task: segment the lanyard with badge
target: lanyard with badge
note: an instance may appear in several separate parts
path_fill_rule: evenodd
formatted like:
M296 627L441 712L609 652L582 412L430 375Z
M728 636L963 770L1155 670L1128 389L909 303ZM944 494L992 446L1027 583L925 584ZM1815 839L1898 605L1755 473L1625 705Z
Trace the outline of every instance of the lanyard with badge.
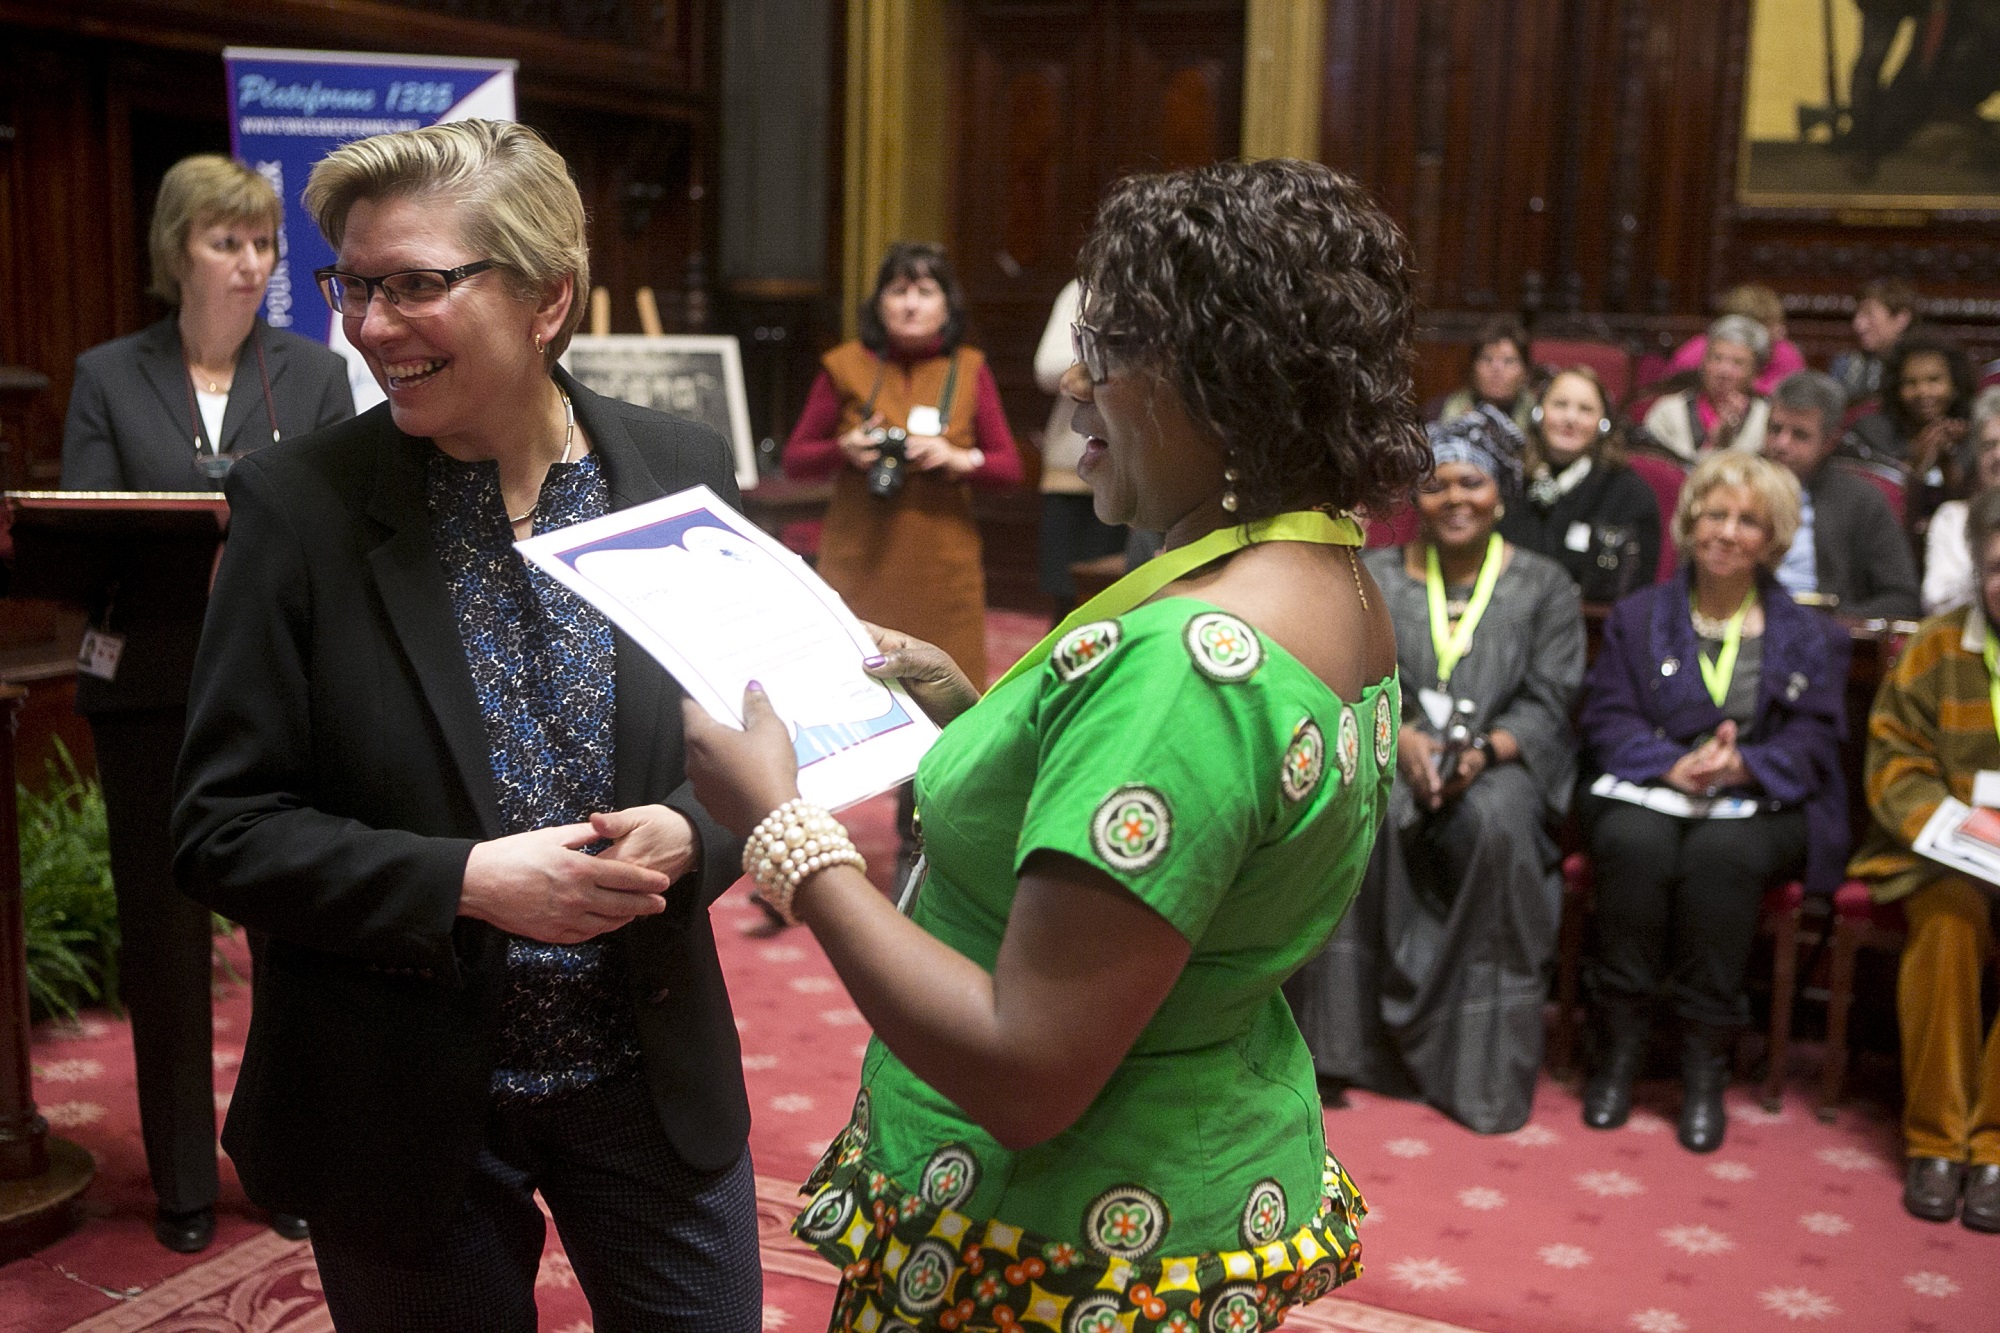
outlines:
M991 699L1015 679L1036 669L1049 658L1057 644L1078 627L1098 621L1115 619L1150 600L1167 586L1210 563L1255 544L1273 541L1290 541L1357 548L1365 543L1360 524L1351 515L1332 516L1320 510L1284 512L1272 518L1228 526L1180 547L1160 553L1078 607L996 681L974 708ZM898 909L906 914L912 910L928 865L921 852L898 896Z
M1754 585L1746 594L1742 602L1727 623L1720 648L1713 662L1697 649L1696 656L1706 688L1716 707L1722 708L1728 696L1739 655L1745 622L1749 611L1755 605L1757 593ZM1989 656L1992 649L1989 636Z

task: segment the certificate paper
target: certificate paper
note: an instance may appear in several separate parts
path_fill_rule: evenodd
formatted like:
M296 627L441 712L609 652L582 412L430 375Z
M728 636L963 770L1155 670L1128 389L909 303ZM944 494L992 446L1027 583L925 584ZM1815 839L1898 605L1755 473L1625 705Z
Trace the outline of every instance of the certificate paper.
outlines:
M1976 877L1990 888L2000 887L2000 812L1968 806L1947 796L1920 832L1911 848L1918 854Z
M803 798L834 810L907 781L938 731L899 686L867 676L859 663L876 652L873 641L840 599L803 561L703 487L696 488L516 543L521 554L596 608L660 662L712 717L740 729L743 688L756 679L792 733Z

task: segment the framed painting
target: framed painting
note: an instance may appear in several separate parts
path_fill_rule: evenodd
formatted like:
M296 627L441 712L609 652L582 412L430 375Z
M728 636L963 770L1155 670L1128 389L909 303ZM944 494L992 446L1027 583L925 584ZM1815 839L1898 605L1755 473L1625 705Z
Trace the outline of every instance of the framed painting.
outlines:
M1752 0L1742 134L1738 163L1738 202L1746 206L1854 210L2000 210L2000 0Z
M561 361L583 385L608 397L707 423L730 442L738 487L752 490L758 480L743 381L738 340L732 336L692 335L575 335Z

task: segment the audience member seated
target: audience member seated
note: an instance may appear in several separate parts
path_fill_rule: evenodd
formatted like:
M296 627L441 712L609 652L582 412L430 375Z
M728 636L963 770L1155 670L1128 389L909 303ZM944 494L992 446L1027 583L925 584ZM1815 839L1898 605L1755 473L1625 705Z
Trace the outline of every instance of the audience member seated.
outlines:
M1785 378L1772 394L1764 454L1792 471L1803 489L1798 533L1776 570L1777 581L1793 596L1813 595L1835 599L1833 605L1841 614L1865 618L1914 619L1918 615L1919 581L1912 552L1902 527L1882 492L1869 480L1828 461L1836 444L1846 396L1831 376L1807 369Z
M1674 537L1690 560L1674 580L1639 591L1614 608L1587 683L1579 722L1588 771L1600 775L1583 796L1581 810L1596 874L1593 938L1585 963L1596 1063L1583 1095L1583 1123L1604 1130L1626 1122L1656 1009L1666 1009L1681 1026L1683 1093L1677 1137L1690 1151L1711 1152L1723 1143L1730 1039L1749 1014L1743 985L1764 891L1773 881L1803 875L1809 890L1829 894L1838 885L1847 845L1846 802L1839 757L1849 650L1847 635L1831 618L1792 603L1771 575L1796 531L1801 491L1789 470L1759 456L1732 451L1709 456L1692 471L1675 517Z
M1492 406L1430 429L1437 472L1418 498L1421 532L1407 547L1374 549L1366 557L1394 623L1404 695L1398 766L1386 823L1357 898L1323 952L1286 989L1322 1077L1397 1095L1417 1095L1477 1132L1504 1132L1519 1128L1529 1116L1543 1041L1542 1007L1561 914L1557 848L1544 829L1567 810L1576 771L1569 716L1584 666L1585 639L1576 591L1556 563L1508 543L1494 531L1504 495L1514 496L1520 474L1512 423ZM1384 728L1373 739L1376 754L1387 756L1392 738Z
M1515 545L1555 560L1567 570L1584 601L1608 603L1653 580L1661 549L1660 507L1647 483L1626 465L1623 442L1614 426L1605 390L1593 371L1580 367L1558 372L1544 388L1531 415L1526 447L1526 490L1519 502L1507 509L1499 524L1500 534Z
M1655 443L1688 463L1712 449L1737 448L1754 452L1761 450L1766 424L1767 403L1753 388L1753 382L1769 361L1772 340L1764 326L1746 316L1733 314L1720 317L1709 327L1700 368L1700 383L1693 389L1659 398L1645 415L1644 428Z
M1939 615L1970 603L1975 593L1972 555L1966 541L1966 520L1969 500L1953 500L1942 503L1932 516L1926 539L1926 552L1922 588L1924 614ZM1979 493L2000 488L2000 386L1984 389L1974 401L1970 416L1974 450L1974 481Z
M1526 431L1535 400L1531 385L1532 363L1528 333L1515 319L1503 316L1488 321L1479 330L1472 348L1467 384L1446 397L1435 419L1444 423L1476 410L1481 404L1491 404L1507 414L1521 430Z
M1851 323L1859 347L1836 355L1829 369L1853 403L1876 397L1881 391L1886 357L1897 341L1907 333L1917 315L1917 293L1911 284L1899 278L1874 279L1863 288Z
M1806 367L1807 363L1800 349L1789 340L1783 303L1774 290L1761 284L1742 284L1725 293L1718 305L1718 315L1741 315L1756 321L1768 332L1771 348L1769 357L1755 381L1756 392L1767 396L1781 379ZM1669 375L1699 370L1704 364L1708 334L1694 336L1678 347L1666 367Z
M1943 1222L1958 1214L1966 1228L2000 1233L2000 1022L1982 1029L1981 973L1992 953L1994 885L1956 872L1911 850L1919 833L1946 797L1970 804L2000 762L1992 700L2000 685L1994 624L2000 623L2000 492L1987 490L1971 501L1966 522L1968 544L1978 571L1978 597L1972 604L1926 622L1881 686L1869 720L1865 784L1872 821L1850 868L1879 903L1900 902L1908 926L1897 990L1904 1082L1905 1209L1921 1219Z
M1890 352L1884 372L1881 410L1856 421L1842 448L1866 460L1894 462L1906 468L1911 476L1904 521L1912 533L1921 537L1938 505L1948 499L1965 498L1973 471L1967 439L1968 416L1976 382L1964 351L1941 335L1920 328L1901 339Z

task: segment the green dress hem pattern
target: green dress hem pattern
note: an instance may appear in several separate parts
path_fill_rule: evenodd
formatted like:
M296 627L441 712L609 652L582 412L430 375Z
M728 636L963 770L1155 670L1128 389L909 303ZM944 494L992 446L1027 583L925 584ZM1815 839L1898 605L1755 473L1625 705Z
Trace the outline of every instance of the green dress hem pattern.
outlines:
M970 1192L964 1173L970 1159L958 1145L947 1145L932 1159L919 1192L906 1190L886 1173L869 1167L856 1139L865 1139L865 1109L858 1107L856 1119L830 1147L800 1192L810 1197L792 1225L792 1233L840 1270L841 1279L829 1327L844 1333L972 1333L983 1330L1053 1333L1259 1333L1279 1327L1290 1308L1317 1300L1362 1273L1357 1225L1369 1210L1357 1187L1331 1152L1324 1157L1323 1189L1315 1218L1285 1236L1283 1191L1253 1189L1244 1209L1245 1238L1270 1237L1253 1248L1185 1256L1121 1257L1164 1229L1164 1203L1143 1189L1110 1190L1090 1212L1083 1245L967 1215L940 1201Z

